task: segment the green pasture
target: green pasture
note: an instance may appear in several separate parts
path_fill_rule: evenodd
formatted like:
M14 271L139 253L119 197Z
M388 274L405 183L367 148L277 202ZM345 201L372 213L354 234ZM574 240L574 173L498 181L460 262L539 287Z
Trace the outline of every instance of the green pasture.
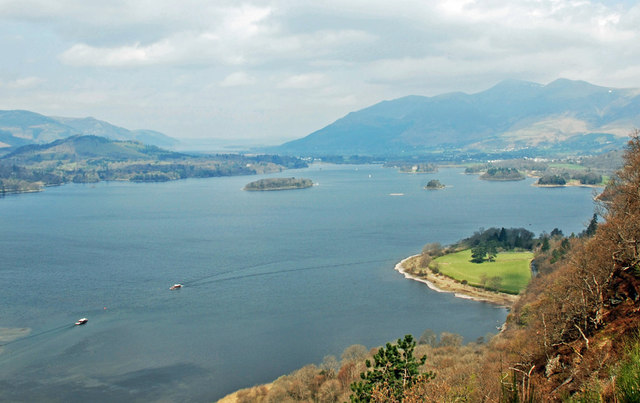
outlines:
M440 272L459 281L466 280L469 284L477 286L483 286L488 285L488 281L482 284L483 277L490 279L496 277L500 277L498 289L500 291L513 294L517 294L526 287L531 278L530 263L533 258L533 252L499 252L494 262L486 261L482 263L475 263L471 262L471 250L467 249L459 252L445 255L434 260L431 264L432 268L435 263Z

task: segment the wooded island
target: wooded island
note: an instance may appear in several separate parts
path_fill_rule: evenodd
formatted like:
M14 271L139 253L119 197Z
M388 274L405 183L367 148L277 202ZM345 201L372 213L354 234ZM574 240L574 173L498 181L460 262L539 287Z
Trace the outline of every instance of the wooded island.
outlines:
M255 181L248 184L244 187L244 190L251 191L269 191L280 190L301 189L311 187L313 186L313 180L302 178L295 178L268 178Z

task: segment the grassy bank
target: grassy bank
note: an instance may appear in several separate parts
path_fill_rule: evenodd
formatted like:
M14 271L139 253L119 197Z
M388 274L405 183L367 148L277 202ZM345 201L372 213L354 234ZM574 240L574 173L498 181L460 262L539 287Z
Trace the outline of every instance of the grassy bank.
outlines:
M445 255L436 259L431 263L431 267L436 267L443 274L462 282L465 281L471 285L491 287L493 285L498 291L517 294L526 287L531 277L530 264L534 254L530 252L500 252L493 262L471 263L471 250L467 249L459 252Z

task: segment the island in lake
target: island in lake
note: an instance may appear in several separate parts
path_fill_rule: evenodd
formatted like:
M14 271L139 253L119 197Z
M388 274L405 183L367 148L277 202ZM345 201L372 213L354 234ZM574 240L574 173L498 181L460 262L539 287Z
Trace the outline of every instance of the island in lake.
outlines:
M515 168L505 167L489 167L480 177L480 179L494 181L514 181L526 179L524 175L519 171Z
M445 187L445 185L441 183L438 179L431 179L424 188L427 189L431 190L444 189Z
M295 178L270 178L254 181L248 184L244 188L244 190L251 191L265 191L280 190L301 189L311 187L313 186L313 181L305 178Z

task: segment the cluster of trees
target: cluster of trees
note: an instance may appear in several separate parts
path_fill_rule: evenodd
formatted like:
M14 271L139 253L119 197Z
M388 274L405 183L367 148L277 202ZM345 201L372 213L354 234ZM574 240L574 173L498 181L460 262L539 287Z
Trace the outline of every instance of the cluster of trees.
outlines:
M567 181L562 175L552 174L547 174L545 175L544 175L538 179L537 184L542 185L551 185L562 186L566 185Z
M515 169L521 171L539 171L539 172L547 170L549 167L548 163L526 158L518 159L504 160L499 162L495 162L483 164L477 164L470 166L465 169L465 173L470 174L475 174L487 171L492 168L506 168Z
M486 243L481 243L477 245L471 249L471 261L475 263L481 263L485 261L485 257L489 261L494 261L498 253L498 244L495 242L490 242Z
M486 172L481 175L480 178L486 180L521 180L526 177L516 168L504 167L496 167L492 166L487 169Z
M50 186L57 185L64 183L64 178L59 175L53 173L45 170L34 170L26 168L13 164L4 164L0 163L0 195L30 191L36 191L41 190L42 186L46 185Z
M464 171L465 174L477 174L483 172L486 168L486 166L481 164L476 164L478 165L474 165L466 167Z
M474 248L482 245L486 250L499 248L506 250L521 249L532 250L536 242L534 233L523 228L511 228L507 229L503 227L499 228L493 227L485 230L481 229L475 232L472 236L461 241L456 246L459 248Z
M580 184L587 185L597 185L602 183L603 178L601 174L589 171L571 171L573 172L564 171L560 172L547 173L538 179L538 185L557 185L561 186L566 185L567 182L571 180L577 180Z
M577 180L582 184L593 185L601 184L603 179L602 175L597 173L588 171L589 172L576 172L571 175L571 178Z
M33 182L17 179L11 178L6 179L0 179L0 197L10 194L26 192L34 192L42 190L42 185L37 182Z
M180 176L174 173L168 173L157 171L152 172L136 173L131 176L129 180L135 182L164 182L173 180L180 179Z
M132 177L144 178L145 174L149 179L156 175L160 181L169 180L192 178L203 178L224 176L245 175L265 172L277 172L284 168L276 165L252 164L250 160L225 159L219 160L208 160L200 158L195 160L178 163L159 163L154 161L111 164L106 161L96 166L96 172L101 180L111 180L126 179L131 180Z
M429 181L425 187L427 189L441 189L445 187L438 179L433 179Z
M313 186L313 182L311 179L301 178L295 178L267 178L251 182L244 187L244 190L253 191L275 190L298 189L307 188Z

